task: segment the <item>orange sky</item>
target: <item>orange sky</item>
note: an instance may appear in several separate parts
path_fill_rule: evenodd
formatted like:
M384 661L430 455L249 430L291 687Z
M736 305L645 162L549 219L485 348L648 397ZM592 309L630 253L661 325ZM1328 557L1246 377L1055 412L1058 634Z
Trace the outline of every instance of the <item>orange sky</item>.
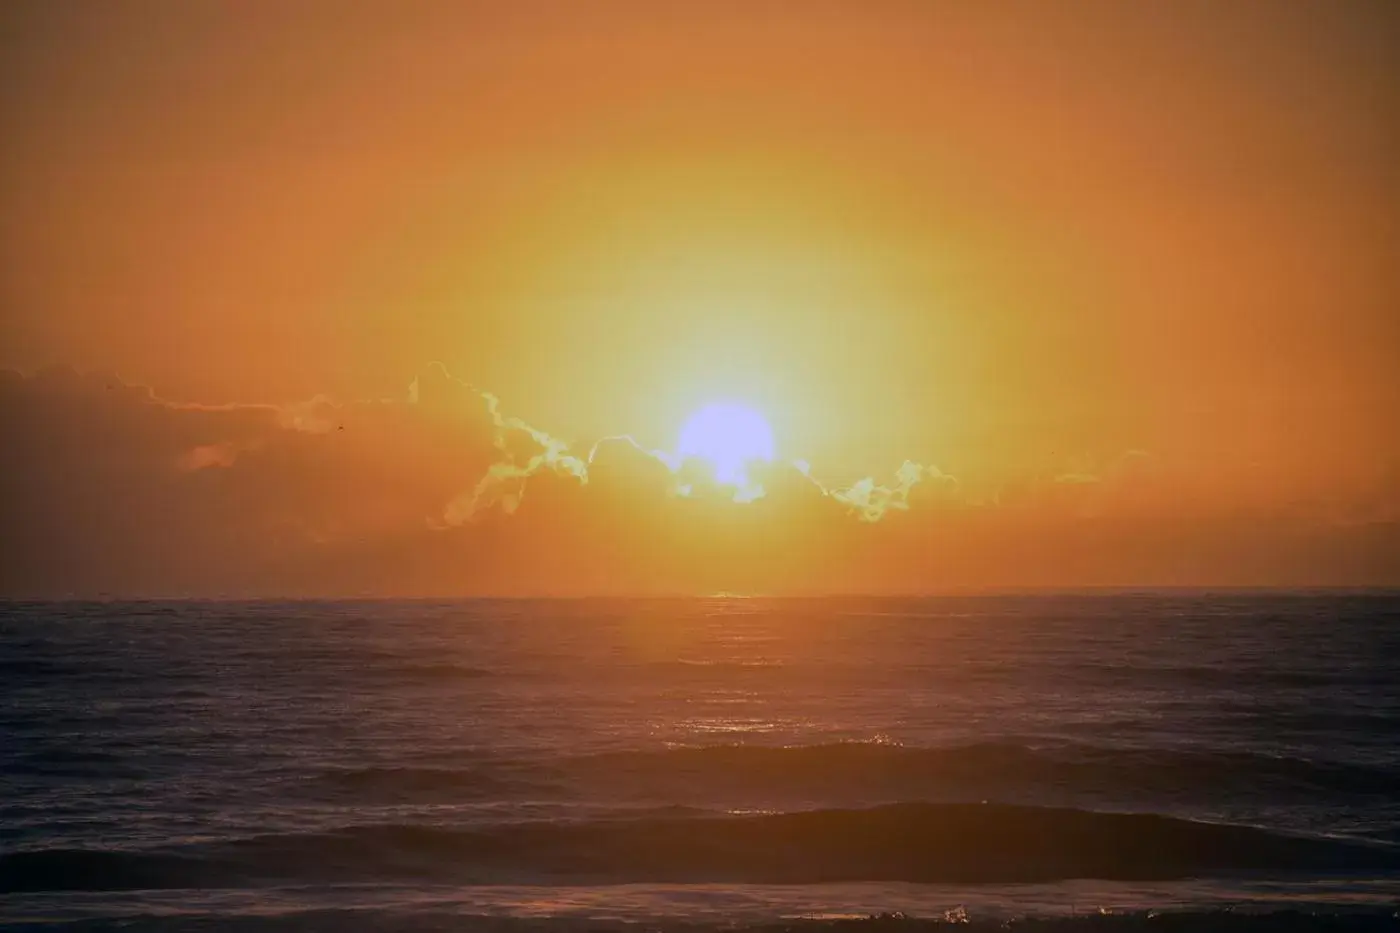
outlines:
M20 3L0 10L0 365L22 372L0 384L11 462L4 479L5 527L27 556L0 580L6 592L551 592L718 588L904 590L966 585L1400 583L1400 171L1400 6L1377 2L1169 3L714 3ZM771 420L781 457L809 460L821 507L771 501L680 515L673 491L610 493L596 471L582 506L553 466L526 479L521 508L447 520L495 462L523 471L534 451L504 450L463 386L455 416L406 401L414 376L493 392L505 417L517 417L584 458L598 438L629 433L644 448L670 449L687 414L715 398L744 400ZM863 475L891 491L905 459L937 470L955 494L925 478L897 516L867 523L840 494ZM362 435L289 416L318 394ZM279 555L273 569L246 563L257 552ZM562 550L538 567L540 537Z

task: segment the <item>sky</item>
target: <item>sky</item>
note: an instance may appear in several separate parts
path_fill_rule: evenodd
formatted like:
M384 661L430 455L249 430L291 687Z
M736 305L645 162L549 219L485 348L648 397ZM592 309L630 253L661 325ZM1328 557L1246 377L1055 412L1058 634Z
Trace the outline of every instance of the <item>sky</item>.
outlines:
M1400 584L1400 40L1400 8L1389 2L1099 2L643 3L301 2L281 4L15 1L0 10L0 428L4 432L2 593L17 595L512 595L653 592L922 592L963 587ZM714 467L674 456L688 417L712 403L744 404L770 424L777 458L754 467L749 495L715 482Z

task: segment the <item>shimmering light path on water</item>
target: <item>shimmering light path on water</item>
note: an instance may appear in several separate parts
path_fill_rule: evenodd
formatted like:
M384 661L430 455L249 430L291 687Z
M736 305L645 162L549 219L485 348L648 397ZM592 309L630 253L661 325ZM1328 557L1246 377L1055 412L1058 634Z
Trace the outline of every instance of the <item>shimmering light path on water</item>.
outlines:
M194 913L295 916L356 906L390 925L425 911L512 916L738 919L893 910L930 914L966 903L985 916L1107 907L1393 903L1400 803L1400 598L1390 594L1192 594L965 596L922 600L667 600L663 601L7 604L0 612L0 763L0 921Z

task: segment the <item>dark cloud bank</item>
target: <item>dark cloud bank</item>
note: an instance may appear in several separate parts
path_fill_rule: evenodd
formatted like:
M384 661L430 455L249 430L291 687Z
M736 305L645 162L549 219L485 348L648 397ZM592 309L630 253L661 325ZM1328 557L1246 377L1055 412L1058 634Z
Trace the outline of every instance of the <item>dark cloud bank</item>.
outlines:
M767 593L918 593L968 587L1141 585L1400 585L1400 485L1393 470L1374 489L1296 501L1272 501L1215 486L1148 453L1131 452L1096 471L1027 478L978 492L931 466L907 463L889 476L834 490L790 463L755 467L764 496L741 504L710 481L701 463L672 464L623 437L570 446L506 416L495 399L431 365L396 399L344 402L321 398L289 406L172 403L114 377L55 368L32 375L0 373L0 423L4 439L0 513L5 531L0 591L9 596L156 596L561 595L743 591Z

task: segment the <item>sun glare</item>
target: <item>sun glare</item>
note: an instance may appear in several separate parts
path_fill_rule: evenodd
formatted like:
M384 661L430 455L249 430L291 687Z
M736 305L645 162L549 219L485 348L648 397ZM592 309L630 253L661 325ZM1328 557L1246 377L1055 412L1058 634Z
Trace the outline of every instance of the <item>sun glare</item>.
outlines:
M698 457L714 466L716 479L721 483L744 488L749 484L745 466L755 461L772 461L776 455L772 431L765 418L755 410L739 404L711 404L697 411L688 419L681 431L677 453L683 458Z

